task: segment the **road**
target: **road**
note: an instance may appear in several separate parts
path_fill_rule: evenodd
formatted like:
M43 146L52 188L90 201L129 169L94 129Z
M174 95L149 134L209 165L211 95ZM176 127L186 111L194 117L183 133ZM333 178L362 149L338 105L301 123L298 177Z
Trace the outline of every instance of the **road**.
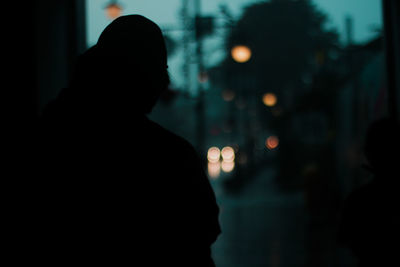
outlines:
M347 251L337 246L335 239L336 229L336 222L313 223L306 206L304 195L302 191L292 192L282 192L276 182L274 169L267 168L262 171L239 193L234 194L230 193L224 188L222 180L213 180L212 184L221 210L220 219L222 233L217 241L213 246L213 257L217 267L250 267L254 266L277 267L301 266L314 267L354 266L354 260L349 256Z

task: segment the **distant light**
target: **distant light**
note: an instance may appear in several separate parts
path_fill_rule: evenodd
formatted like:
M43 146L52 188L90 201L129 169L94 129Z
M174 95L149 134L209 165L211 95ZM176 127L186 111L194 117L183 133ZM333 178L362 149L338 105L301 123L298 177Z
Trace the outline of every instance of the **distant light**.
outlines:
M221 163L221 167L223 172L227 173L232 172L235 166L235 164L232 160L232 162L228 162L224 161L222 162Z
M208 82L209 78L208 74L206 73L208 72L202 72L198 74L198 80L200 83L204 83Z
M224 101L228 102L232 101L235 97L235 92L231 90L224 90L222 93L222 97Z
M213 179L217 179L219 177L221 170L221 166L220 162L209 162L208 165L208 171L209 177Z
M233 162L235 158L235 153L233 148L228 146L226 147L224 147L221 152L221 155L224 162Z
M274 136L271 136L267 138L265 144L268 149L272 150L278 147L279 143L279 141L278 137Z
M273 93L266 93L265 95L264 93L262 100L265 105L269 107L271 107L275 106L277 102L277 98L275 94Z
M221 156L220 149L216 147L212 147L208 149L207 157L208 161L212 163L218 162L220 159L220 154Z
M244 63L248 61L251 58L252 54L252 53L249 47L242 45L237 45L231 49L231 55L234 60L239 63Z
M122 7L116 2L118 1L110 1L110 2L106 7L105 9L107 17L111 19L115 19L120 16L121 16L122 11Z

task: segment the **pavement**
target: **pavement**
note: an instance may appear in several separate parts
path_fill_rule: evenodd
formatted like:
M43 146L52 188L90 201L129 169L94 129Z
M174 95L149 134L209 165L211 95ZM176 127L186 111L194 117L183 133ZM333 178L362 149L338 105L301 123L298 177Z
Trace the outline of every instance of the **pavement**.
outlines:
M222 233L212 248L214 261L217 267L250 267L254 266L279 267L299 266L318 267L355 266L355 261L347 250L337 245L336 240L337 221L321 221L315 220L308 210L304 194L301 190L286 192L282 191L275 180L275 172L273 168L265 168L254 177L241 191L233 193L225 189L223 179L230 179L230 177L223 177L211 181L221 210L220 217Z

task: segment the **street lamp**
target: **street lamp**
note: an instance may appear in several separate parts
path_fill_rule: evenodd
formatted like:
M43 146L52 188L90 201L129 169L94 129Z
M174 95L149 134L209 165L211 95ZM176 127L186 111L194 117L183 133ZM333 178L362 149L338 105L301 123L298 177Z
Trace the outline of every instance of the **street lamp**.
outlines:
M106 14L108 18L113 19L114 19L120 16L122 12L122 8L120 4L118 4L117 0L111 0L107 6L105 8Z
M266 147L270 150L272 150L278 147L279 143L279 140L277 136L271 136L267 138L265 142Z
M231 55L234 60L239 63L244 63L250 60L250 59L252 55L251 49L249 47L242 45L236 45L238 46L234 46L231 50Z
M221 151L221 156L224 162L233 162L235 158L235 153L233 148L228 146L226 147L224 147Z
M228 173L233 171L235 166L235 163L232 161L228 162L226 161L222 161L221 164L221 168L223 172Z
M221 170L221 166L220 162L208 162L208 171L209 177L213 179L217 179L219 177Z
M263 95L262 100L264 104L265 105L269 107L271 107L275 106L277 102L277 98L275 94L271 93L267 93Z
M212 163L219 162L221 154L220 149L216 147L212 147L208 149L207 157L208 161Z

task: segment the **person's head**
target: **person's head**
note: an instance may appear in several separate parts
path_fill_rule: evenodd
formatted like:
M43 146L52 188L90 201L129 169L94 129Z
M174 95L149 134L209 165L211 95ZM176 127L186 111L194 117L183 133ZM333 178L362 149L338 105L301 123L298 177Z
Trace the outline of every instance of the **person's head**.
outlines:
M367 130L364 151L371 170L376 174L391 174L395 169L400 170L400 162L399 158L400 148L400 126L399 122L392 118L383 118L372 123ZM397 176L394 172L393 176Z
M101 34L96 45L95 45L82 55L79 61L75 78L72 85L79 88L79 90L84 91L87 99L100 106L111 109L121 109L139 113L149 113L164 90L168 87L169 79L167 68L167 55L165 43L161 30L154 22L140 15L129 15L119 17L109 24Z

